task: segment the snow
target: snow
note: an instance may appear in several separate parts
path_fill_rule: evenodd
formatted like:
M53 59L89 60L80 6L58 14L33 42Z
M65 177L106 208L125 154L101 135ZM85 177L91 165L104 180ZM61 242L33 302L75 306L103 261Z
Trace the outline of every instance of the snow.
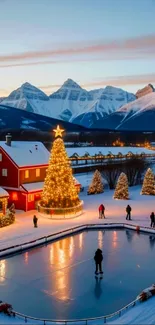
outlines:
M48 97L46 94L39 89L28 83L21 85L21 87L13 91L8 97L1 101L1 105L5 105L29 111L46 116L60 119L69 121L73 121L77 117L79 117L82 113L85 116L91 112L95 114L100 113L109 114L115 111L123 105L127 103L135 98L135 96L121 89L109 86L104 89L97 89L92 91L88 91L80 87L74 80L68 79L64 83L60 89Z
M5 151L19 167L28 166L34 166L48 164L49 157L50 153L49 152L44 145L40 142L17 141L13 141L11 142L11 146L6 145L5 141L0 141L0 147L2 147Z
M8 197L9 196L8 192L1 187L0 188L0 198L4 197Z
M117 153L123 153L121 154L125 155L129 152L131 152L134 154L139 154L143 153L148 154L155 154L155 151L147 149L148 148L138 147L79 147L73 148L66 148L67 152L70 158L74 153L76 153L80 156L84 156L86 154L84 153L89 153L90 156L94 156L96 154L103 153L101 154L106 155L110 152L115 155L119 154Z
M131 111L139 114L140 113L144 110L151 109L151 108L155 108L155 92L151 92L153 93L148 94L133 101L127 104L122 106L118 111L119 112L123 112L127 113L131 112Z
M30 192L37 191L37 190L40 191L43 189L44 182L36 182L34 183L30 183L22 184L22 186L26 191Z
M97 195L87 196L86 191L82 192L80 196L84 201L84 213L80 217L70 220L52 220L41 217L35 210L24 213L25 212L17 211L15 223L7 227L0 229L0 245L1 249L17 244L21 244L28 241L32 240L63 230L76 226L85 224L121 223L125 223L125 209L128 202L132 208L132 219L129 224L149 227L150 223L150 214L154 209L154 196L141 196L140 194L141 186L136 186L129 189L130 197L130 201L118 200L113 200L113 190L105 190L105 192ZM110 321L109 324L155 324L155 298L151 298L150 300L140 304L126 312L119 318L114 321ZM6 316L0 315L0 324L12 324L17 323L23 324L21 320L11 319ZM103 202L105 206L106 219L98 219L98 207L101 202ZM33 227L32 218L34 213L38 216L38 226L37 231ZM103 324L103 320L94 322L94 325Z

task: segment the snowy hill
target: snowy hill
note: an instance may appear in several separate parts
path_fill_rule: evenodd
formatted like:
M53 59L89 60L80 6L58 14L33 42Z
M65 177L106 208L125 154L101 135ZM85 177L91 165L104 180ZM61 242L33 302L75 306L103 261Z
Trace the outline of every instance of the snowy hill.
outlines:
M115 112L107 116L102 122L102 125L100 120L95 122L94 127L97 128L107 128L112 130L116 129L117 130L141 131L154 131L155 129L155 92L151 92L153 93L148 94L137 99L125 105L124 105Z
M78 124L89 127L93 127L93 125L96 121L101 120L108 115L114 112L123 105L137 98L132 94L115 87L108 86L104 89L97 89L90 91L88 91L80 87L77 83L70 79L67 79L64 83L60 89L48 97L46 94L39 89L28 83L23 84L21 87L14 91L6 98L1 102L1 104L39 114L54 118L60 119Z
M74 125L71 123L64 121L60 121L60 120L37 114L23 110L5 106L4 105L0 105L0 130L12 129L17 130L25 129L28 130L33 130L50 131L59 124L67 131L80 131L84 130L84 128L78 125Z

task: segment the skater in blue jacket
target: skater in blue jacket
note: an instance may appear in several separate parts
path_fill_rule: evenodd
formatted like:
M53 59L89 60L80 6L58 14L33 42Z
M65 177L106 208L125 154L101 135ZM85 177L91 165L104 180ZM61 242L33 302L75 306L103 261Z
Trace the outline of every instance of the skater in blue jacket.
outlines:
M102 267L102 261L103 259L102 250L98 248L95 253L94 260L95 260L96 268L95 274L99 274L97 273L103 274ZM98 271L99 268L99 273Z

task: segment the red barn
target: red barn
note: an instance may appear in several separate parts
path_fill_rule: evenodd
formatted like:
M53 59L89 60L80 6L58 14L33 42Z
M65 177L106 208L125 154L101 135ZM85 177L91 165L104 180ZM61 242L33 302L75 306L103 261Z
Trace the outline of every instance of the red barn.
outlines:
M6 137L6 141L0 141L0 186L4 188L9 194L9 198L8 203L10 204L14 203L16 209L22 210L26 211L35 209L40 198L42 191L50 154L46 148L41 142L21 141L11 141L11 136L9 133Z

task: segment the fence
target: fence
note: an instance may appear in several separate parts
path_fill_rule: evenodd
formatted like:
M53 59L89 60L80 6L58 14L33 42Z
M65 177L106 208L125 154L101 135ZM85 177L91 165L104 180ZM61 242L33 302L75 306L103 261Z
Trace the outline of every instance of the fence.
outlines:
M65 320L59 320L45 319L37 318L25 315L14 311L15 315L20 317L20 318L24 319L24 320L26 324L28 320L32 320L39 322L39 324L48 325L48 324L71 325L81 324L86 325L92 324L97 325L96 321L103 321L103 323L107 323L108 320L111 320L122 316L124 312L137 305L140 301L140 299L138 298L136 299L118 311L108 315L92 318L81 319Z

